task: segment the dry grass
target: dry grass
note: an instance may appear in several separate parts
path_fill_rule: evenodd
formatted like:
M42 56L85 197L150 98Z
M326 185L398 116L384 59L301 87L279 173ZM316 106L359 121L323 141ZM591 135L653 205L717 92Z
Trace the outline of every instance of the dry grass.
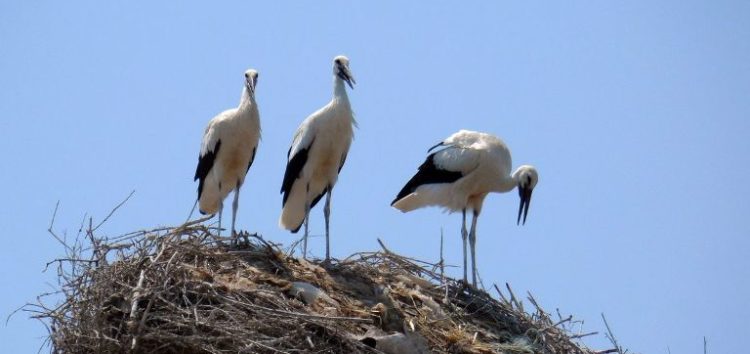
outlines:
M344 260L323 264L295 258L258 236L245 234L239 246L229 247L198 222L177 227L142 231L107 240L96 238L90 225L85 237L71 245L58 238L65 246L67 257L52 262L59 271L62 301L54 307L41 302L25 307L48 326L50 349L56 353L321 353L596 353L579 345L571 337L572 317L553 316L540 308L532 296L527 297L535 309L529 314L507 286L508 299L496 288L501 299L494 299L486 292L465 287L461 282L440 276L439 266L397 255L389 251L355 254Z

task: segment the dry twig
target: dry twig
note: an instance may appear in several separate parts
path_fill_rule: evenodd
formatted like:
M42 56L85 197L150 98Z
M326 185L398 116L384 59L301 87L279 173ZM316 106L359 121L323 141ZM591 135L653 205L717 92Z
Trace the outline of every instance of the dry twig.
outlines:
M378 239L383 252L361 252L325 267L287 256L279 247L254 234L242 233L243 242L235 248L225 247L199 219L174 228L166 227L137 231L109 239L97 238L90 217L85 237L65 246L66 256L49 263L57 264L63 301L51 307L40 300L23 308L49 327L51 345L54 352L122 353L125 347L132 352L178 353L207 353L252 352L267 353L322 352L375 353L363 340L374 333L405 332L430 351L438 353L460 352L469 353L507 352L512 353L595 353L572 341L564 326L572 321L572 316L553 321L529 293L529 300L537 310L533 314L526 313L508 285L511 300L505 300L498 287L500 301L445 275L443 259L435 264L398 255L390 250ZM308 304L289 290L300 281L313 286L326 294Z

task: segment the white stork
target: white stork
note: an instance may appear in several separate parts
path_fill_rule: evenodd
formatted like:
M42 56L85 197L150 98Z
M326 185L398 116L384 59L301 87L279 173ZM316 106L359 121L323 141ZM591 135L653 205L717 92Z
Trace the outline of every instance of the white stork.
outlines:
M511 174L512 161L510 151L503 141L490 134L465 130L461 130L429 149L428 153L437 147L441 149L429 155L413 177L409 180L396 197L391 205L405 213L426 206L440 206L451 212L462 211L463 217L462 230L464 266L464 282L467 283L466 216L467 209L473 210L473 219L468 237L471 247L472 269L472 284L476 286L475 246L476 242L476 223L481 210L484 198L491 192L505 193L518 186L520 201L517 223L521 223L521 215L525 224L532 192L538 180L538 173L532 165L522 165Z
M304 222L305 229L303 243L303 257L306 257L307 247L309 212L325 194L326 198L324 210L326 234L326 261L330 260L329 233L329 224L331 193L346 159L353 136L353 128L356 124L345 87L345 82L351 89L356 82L349 68L349 59L344 56L336 56L333 62L334 87L332 100L323 107L306 118L297 129L287 155L287 164L281 188L282 198L282 211L279 221L279 226L294 233L298 232Z
M198 196L199 209L202 214L214 214L219 213L219 233L221 229L221 216L224 200L233 189L235 193L232 208L232 236L236 237L235 222L240 189L244 181L246 174L254 160L261 133L258 107L255 98L255 91L258 80L258 71L249 68L244 74L244 86L239 106L222 112L209 121L203 137L197 166L194 179L199 181Z

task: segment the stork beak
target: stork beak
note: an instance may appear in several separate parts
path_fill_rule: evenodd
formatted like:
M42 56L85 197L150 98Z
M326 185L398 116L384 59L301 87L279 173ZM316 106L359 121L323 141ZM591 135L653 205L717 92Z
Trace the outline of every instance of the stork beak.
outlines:
M357 83L348 67L343 65L339 65L339 70L338 77L345 81L349 86L352 90L353 88L353 84Z
M532 188L524 187L519 186L519 193L520 201L519 208L518 212L517 225L520 224L525 225L533 189ZM523 215L523 221L521 224L521 218Z
M246 87L249 93L254 97L255 89L257 82L256 78L251 76L246 79Z

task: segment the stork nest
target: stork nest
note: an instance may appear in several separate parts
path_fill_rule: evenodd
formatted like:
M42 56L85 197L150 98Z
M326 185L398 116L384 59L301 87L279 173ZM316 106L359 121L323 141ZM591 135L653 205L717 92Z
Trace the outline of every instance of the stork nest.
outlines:
M354 254L346 259L325 264L296 258L257 235L242 234L240 245L230 246L204 225L195 222L178 227L141 231L108 240L94 237L90 230L86 241L67 246L68 256L49 263L57 266L60 279L59 304L47 307L42 301L24 308L46 325L49 331L48 344L55 353L375 353L596 353L577 343L576 339L589 334L573 334L577 321L543 311L529 293L527 300L535 307L528 313L508 285L503 291L495 287L499 299L442 275L441 266L397 255L383 247L383 251Z

